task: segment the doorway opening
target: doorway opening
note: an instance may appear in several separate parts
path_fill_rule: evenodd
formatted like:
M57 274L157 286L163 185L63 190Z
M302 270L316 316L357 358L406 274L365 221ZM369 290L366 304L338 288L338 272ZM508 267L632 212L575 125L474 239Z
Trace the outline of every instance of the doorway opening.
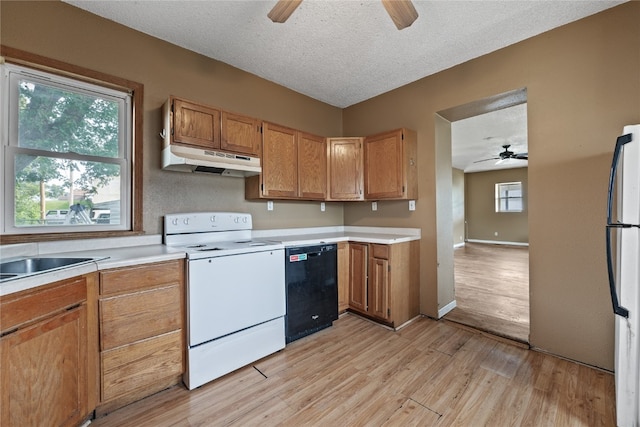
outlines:
M529 304L528 197L528 152L526 88L439 112L439 115L449 121L452 164L453 264L453 301L443 318L528 344L529 338Z

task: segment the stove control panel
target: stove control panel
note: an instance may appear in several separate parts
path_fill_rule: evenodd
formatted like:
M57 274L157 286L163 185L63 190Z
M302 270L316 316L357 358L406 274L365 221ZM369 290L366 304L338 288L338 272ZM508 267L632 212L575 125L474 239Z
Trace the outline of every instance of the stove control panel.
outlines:
M198 212L196 213L190 213L170 214L165 216L164 220L165 234L175 234L196 233L216 231L225 231L248 230L252 230L252 216L248 213L218 212Z

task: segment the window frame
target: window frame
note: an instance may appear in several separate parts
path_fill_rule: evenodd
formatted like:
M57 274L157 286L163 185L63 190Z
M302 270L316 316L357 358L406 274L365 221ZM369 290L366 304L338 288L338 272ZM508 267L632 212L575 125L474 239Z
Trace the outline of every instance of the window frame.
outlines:
M27 232L20 234L1 234L1 244L21 243L35 241L47 241L65 239L80 239L114 237L138 235L143 233L142 222L142 182L143 111L143 96L144 88L142 84L89 69L5 46L0 44L0 53L6 63L25 67L81 82L96 85L108 90L127 91L131 97L131 116L132 122L126 131L130 133L131 145L128 161L130 174L128 181L129 203L122 206L128 214L129 222L127 230L90 230L86 228L76 231L75 227L56 228L55 230L40 232ZM2 138L2 164L4 165L4 151L17 148L6 145L8 135L4 134ZM7 127L3 126L2 133L8 132ZM8 171L4 175L3 180L9 176ZM8 105L3 105L3 110Z
M522 181L514 181L512 182L503 182L495 183L495 213L520 213L525 211L524 194ZM516 197L508 197L508 191L506 197L501 196L502 193L501 188L503 186L511 186L514 185L520 185L520 196ZM509 209L508 207L510 199L519 199L521 208L519 209ZM507 200L506 205L507 209L501 209L502 204L502 200Z

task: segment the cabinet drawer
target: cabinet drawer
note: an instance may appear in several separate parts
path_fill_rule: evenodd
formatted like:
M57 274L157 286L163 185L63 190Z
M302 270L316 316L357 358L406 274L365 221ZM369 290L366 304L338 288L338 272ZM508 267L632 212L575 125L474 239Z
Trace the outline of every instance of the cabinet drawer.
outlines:
M40 319L81 303L87 299L87 292L86 281L84 277L78 277L29 290L8 295L0 298L0 323L2 332L16 328L24 324Z
M387 245L371 244L372 250L372 256L373 258L384 259L388 260L389 258L389 246Z
M101 391L102 402L106 402L141 389L150 388L156 383L166 378L179 375L183 372L182 363L182 331L180 330L101 353L102 372Z
M174 285L165 287L101 299L99 303L101 328L100 335L101 350L110 349L181 328L182 323L181 294L180 286Z
M100 272L100 291L101 295L107 295L140 290L165 284L170 284L181 283L183 278L183 263L180 259L175 261L165 262L108 270Z

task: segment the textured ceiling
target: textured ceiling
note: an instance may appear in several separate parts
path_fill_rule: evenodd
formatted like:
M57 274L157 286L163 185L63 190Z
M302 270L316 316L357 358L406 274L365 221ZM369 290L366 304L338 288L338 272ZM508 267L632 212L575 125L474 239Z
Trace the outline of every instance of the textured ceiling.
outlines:
M272 23L266 16L277 1L163 0L128 1L100 0L62 0L68 3L142 32L226 63L331 105L344 108L469 60L625 2L598 0L568 0L434 1L412 0L420 16L412 26L398 31L379 0L304 0L285 24ZM476 161L497 156L504 144L511 144L510 149L518 153L527 151L526 104L452 122L452 165L468 172L526 166L527 161Z
M267 14L277 1L161 0L129 1L97 0L63 0L70 4L140 31L226 63L331 105L344 108L450 67L624 2L575 0L551 1L537 0L413 1L419 16L412 26L398 31L379 0L304 0L285 24L276 24L267 19Z

